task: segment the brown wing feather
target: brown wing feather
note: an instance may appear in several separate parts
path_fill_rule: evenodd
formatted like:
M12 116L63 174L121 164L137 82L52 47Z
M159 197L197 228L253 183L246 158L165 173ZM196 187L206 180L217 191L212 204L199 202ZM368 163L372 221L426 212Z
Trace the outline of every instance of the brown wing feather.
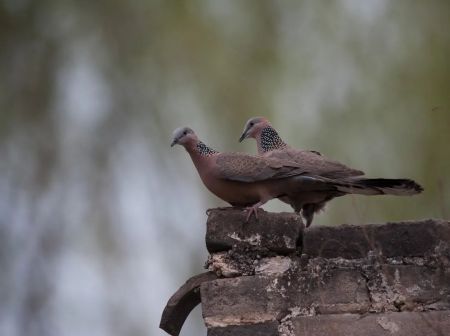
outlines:
M222 153L217 156L216 162L218 169L218 177L224 179L243 182L253 182L266 180L283 178L302 174L303 170L295 162L274 158L268 158L261 156L254 156L243 153Z
M268 152L264 157L275 159L288 160L296 163L304 170L306 174L310 174L330 178L340 178L364 175L364 172L350 168L338 162L317 154L312 151L300 150L289 148L281 150L276 150Z

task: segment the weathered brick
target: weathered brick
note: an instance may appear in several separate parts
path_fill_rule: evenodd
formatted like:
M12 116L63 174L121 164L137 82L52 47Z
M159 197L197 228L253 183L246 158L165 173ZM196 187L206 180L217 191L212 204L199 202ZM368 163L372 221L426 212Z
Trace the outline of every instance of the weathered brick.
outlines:
M432 304L446 305L450 309L450 270L446 270L439 268L431 268L423 266L409 265L383 265L381 269L385 278L385 284L391 288L392 292L396 293L397 297L396 305L399 309L406 310L414 309L417 304L425 305Z
M317 312L322 314L345 313L364 313L368 311L370 302L365 280L359 271L355 270L334 270L328 272L321 282L308 294L310 302L315 304L317 308Z
M205 322L208 327L222 327L222 326L275 321L285 303L283 297L279 294L278 287L278 279L273 277L255 276L247 276L238 278L220 279L204 283L201 287L202 309Z
M238 276L234 278L212 280L216 275L209 273L205 279L195 277L182 287L169 301L161 321L161 327L173 335L177 335L184 319L199 299L198 290L199 284L204 317L210 336L243 335L341 335L448 335L450 315L450 222L440 220L430 220L361 226L319 227L309 229L302 233L299 220L296 215L259 213L259 220L252 219L249 223L245 223L245 213L238 209L224 210L215 209L210 212L208 220L207 241L210 251L226 250L210 259L208 266L219 276ZM298 238L303 236L303 240L298 245Z
M280 277L277 282L279 288L284 295L286 303L283 310L291 308L304 311L315 311L319 313L327 314L340 312L344 313L349 312L367 312L370 303L365 281L360 272L356 270L344 269L337 269L301 270L297 269L293 272L287 272Z
M278 336L278 322L268 322L266 323L262 323L250 325L234 325L225 327L221 327L213 328L208 329L208 336Z
M348 259L364 258L370 250L379 251L384 257L407 257L424 256L433 252L440 242L450 240L450 222L441 220L425 220L423 221L418 221L391 223L381 225L375 224L360 226L344 225L333 227L313 227L307 230L303 234L303 252L311 257L335 258L340 257Z
M246 212L241 209L228 208L226 209L209 209L207 223L206 242L207 248L210 253L229 250L234 245L245 245L264 248L279 253L287 253L295 251L297 247L297 243L301 238L302 224L300 216L293 213L269 213L262 210L258 210L258 220L254 216L246 223Z
M341 257L349 259L360 258L364 257L368 251L368 237L362 227L358 226L343 225L338 227L311 227L303 233L303 248L302 252L311 257L317 257L330 258Z
M217 278L217 277L213 272L206 272L192 277L182 286L179 289L169 300L162 314L160 324L160 328L164 330L171 335L179 335L181 329L188 315L201 301L199 288L201 283L213 280Z
M356 314L319 315L310 317L304 316L299 316L292 319L293 330L293 335L298 336L327 336L331 335L336 336L346 336L350 335L369 336L389 336L393 335L400 336L442 336L450 334L450 311L437 311L435 312L407 312L360 315Z
M310 311L315 310L320 313L328 314L333 313L363 313L368 311L370 303L364 277L356 270L323 270L316 273L297 269L273 276L252 276L217 280L204 283L201 287L203 313L206 324L212 327L224 326L229 324L258 323L269 321L273 321L283 315L291 308L304 311Z
M381 251L384 256L389 257L401 256L406 257L423 256L429 253L432 253L441 240L450 241L450 222L441 220L426 220L422 221L411 221L395 223L389 223L381 225L372 225L373 240L377 249Z

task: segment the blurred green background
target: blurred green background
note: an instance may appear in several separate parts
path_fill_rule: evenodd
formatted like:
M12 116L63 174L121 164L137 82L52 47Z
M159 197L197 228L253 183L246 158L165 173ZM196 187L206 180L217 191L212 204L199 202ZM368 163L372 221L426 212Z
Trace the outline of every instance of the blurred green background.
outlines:
M187 154L179 147L169 148L173 128L189 124L205 142L216 149L255 152L255 144L249 140L243 145L236 142L247 118L261 114L269 118L287 142L299 148L314 149L376 177L410 177L423 184L426 193L412 198L378 197L344 197L331 202L326 212L316 217L314 225L330 225L450 216L450 1L389 0L293 1L138 1L0 0L0 332L1 336L164 335L158 328L160 315L168 298L188 277L201 272L207 254L204 243L206 208L226 205L205 190ZM181 335L206 335L198 308L186 323ZM275 199L264 208L275 211L290 209Z

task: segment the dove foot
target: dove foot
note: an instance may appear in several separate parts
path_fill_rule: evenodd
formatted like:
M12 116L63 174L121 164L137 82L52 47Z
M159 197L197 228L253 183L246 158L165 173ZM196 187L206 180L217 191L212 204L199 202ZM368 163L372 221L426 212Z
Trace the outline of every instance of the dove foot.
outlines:
M296 214L299 215L299 225L302 231L306 229L306 226L300 211L295 211Z
M246 221L245 221L246 223L249 222L249 218L250 219L252 214L254 213L256 219L258 219L258 217L257 213L258 207L254 208L256 207L249 207L244 210L245 211L247 211Z
M260 206L264 204L263 202L259 202L250 207L245 208L245 212L246 210L248 212L246 218L246 222L248 222L251 217L252 214L254 214L256 219L258 219L258 215L257 212L260 207Z

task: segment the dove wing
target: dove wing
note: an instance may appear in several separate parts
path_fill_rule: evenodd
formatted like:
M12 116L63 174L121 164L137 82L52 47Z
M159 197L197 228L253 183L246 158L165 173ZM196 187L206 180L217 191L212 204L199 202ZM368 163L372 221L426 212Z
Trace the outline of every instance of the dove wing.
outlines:
M290 148L286 149L274 150L265 154L265 157L273 159L287 160L295 163L304 170L304 173L312 175L321 176L329 178L344 178L354 176L359 176L364 175L364 172L350 168L343 164L325 157L313 151L299 150Z
M254 156L242 153L221 153L216 160L216 164L218 168L218 177L222 179L244 182L248 183L273 179L279 179L302 174L303 170L294 162L289 161L276 158L268 158L261 156Z

